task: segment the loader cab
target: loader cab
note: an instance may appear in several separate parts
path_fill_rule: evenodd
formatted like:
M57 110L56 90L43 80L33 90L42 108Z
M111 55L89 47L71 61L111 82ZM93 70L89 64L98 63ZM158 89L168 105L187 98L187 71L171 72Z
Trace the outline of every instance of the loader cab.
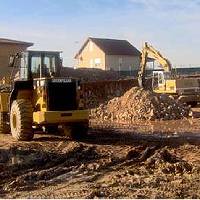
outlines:
M23 52L21 55L21 61L19 75L20 73L19 78L21 80L31 80L36 78L53 77L59 77L60 75L60 71L62 63L60 57L60 53L62 52L57 52L39 51L26 51L28 52Z
M19 77L14 81L13 91L11 95L11 99L10 106L13 100L23 97L24 98L29 98L33 99L33 104L37 111L59 111L76 110L79 106L79 101L80 81L76 79L70 78L62 78L60 74L61 65L60 52L40 51L26 51L17 56L15 63L20 60Z

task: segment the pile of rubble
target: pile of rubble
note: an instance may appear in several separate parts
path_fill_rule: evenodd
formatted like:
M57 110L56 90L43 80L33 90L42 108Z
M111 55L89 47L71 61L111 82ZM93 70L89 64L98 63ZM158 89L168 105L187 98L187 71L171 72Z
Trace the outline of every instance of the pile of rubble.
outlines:
M0 84L0 92L11 92L11 85L5 84Z
M114 121L122 121L129 122L139 120L157 120L155 119L164 120L180 119L188 116L189 114L190 108L176 101L172 98L167 95L160 95L137 87L133 87L122 96L114 98L103 104L102 104L97 108L91 110L91 116L90 114L91 119L105 120Z
M116 97L120 97L121 96L127 91L133 87L137 86L138 84L138 80L132 78L130 79L126 78L128 79L123 79L112 81L106 80L108 81L103 81L87 82L81 83L81 87L83 90L83 97L85 101L85 107L88 109L92 109L98 107L99 105L104 103Z
M100 81L107 80L117 80L125 76L119 74L119 72L113 71L107 71L96 68L84 68L74 69L70 67L62 67L61 69L61 73L63 77L72 77L77 78L85 82L95 81L102 80Z

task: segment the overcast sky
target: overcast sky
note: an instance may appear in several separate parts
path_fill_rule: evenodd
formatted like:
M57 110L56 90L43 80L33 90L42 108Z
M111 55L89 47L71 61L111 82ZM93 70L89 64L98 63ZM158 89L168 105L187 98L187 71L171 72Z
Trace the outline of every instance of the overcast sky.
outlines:
M200 65L200 0L108 0L0 0L0 37L29 41L34 43L34 49L51 50L62 50L64 62L66 66L73 66L74 62L73 57L88 36L108 38L126 39L139 49L141 49L144 42L147 41L158 49L171 61L173 65Z

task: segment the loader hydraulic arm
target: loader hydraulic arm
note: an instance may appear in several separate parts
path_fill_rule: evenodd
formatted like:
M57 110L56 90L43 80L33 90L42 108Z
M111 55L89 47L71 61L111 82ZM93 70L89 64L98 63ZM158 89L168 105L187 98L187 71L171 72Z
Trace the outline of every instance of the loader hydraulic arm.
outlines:
M164 58L159 51L158 51L153 47L151 46L146 42L143 48L142 52L140 65L140 69L138 73L138 78L139 86L141 87L145 87L145 81L146 75L145 73L147 61L148 57L152 58L159 62L159 63L164 70L164 71L169 72L171 72L172 68L171 64L168 59Z

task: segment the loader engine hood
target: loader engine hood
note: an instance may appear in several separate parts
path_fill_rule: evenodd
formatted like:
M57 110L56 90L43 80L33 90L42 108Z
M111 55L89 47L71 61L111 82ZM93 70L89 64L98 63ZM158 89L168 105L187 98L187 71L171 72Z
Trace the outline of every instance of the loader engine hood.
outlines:
M47 111L61 111L76 110L78 107L78 99L79 81L75 79L69 78L41 78L43 79L38 79L34 80L34 89L39 88L42 90L45 95L46 107Z

